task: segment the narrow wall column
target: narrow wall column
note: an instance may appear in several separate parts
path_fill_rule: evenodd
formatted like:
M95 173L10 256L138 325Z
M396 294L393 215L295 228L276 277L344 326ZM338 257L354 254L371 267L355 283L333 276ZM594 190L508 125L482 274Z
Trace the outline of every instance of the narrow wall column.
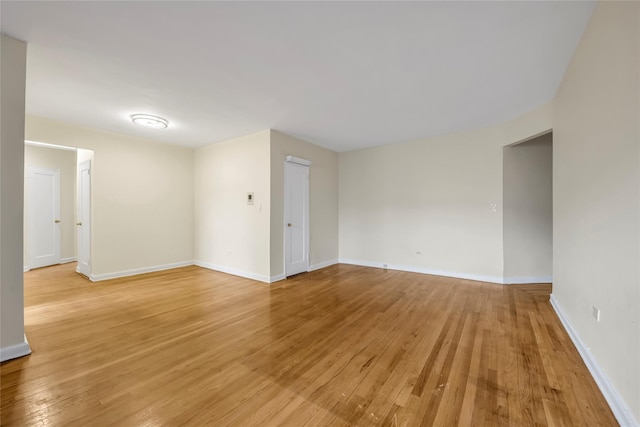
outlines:
M26 355L31 352L24 333L23 247L24 154L25 96L26 64L26 43L2 35L0 49L0 99L0 217L0 360L2 361Z

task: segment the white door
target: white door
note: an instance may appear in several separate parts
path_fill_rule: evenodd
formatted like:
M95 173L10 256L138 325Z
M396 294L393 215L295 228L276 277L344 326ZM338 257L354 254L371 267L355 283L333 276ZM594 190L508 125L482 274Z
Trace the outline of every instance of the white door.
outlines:
M28 268L36 268L60 263L61 240L60 227L60 170L31 167L28 170L27 183L28 187L27 208L27 216Z
M289 162L285 162L285 213L284 217L285 243L285 276L289 276L309 270L309 167L304 165Z
M78 255L77 272L89 277L90 273L90 265L91 261L90 244L91 239L90 234L91 229L90 224L91 213L90 209L91 193L91 160L86 160L78 164L78 183L77 206L78 210L77 217L77 245Z

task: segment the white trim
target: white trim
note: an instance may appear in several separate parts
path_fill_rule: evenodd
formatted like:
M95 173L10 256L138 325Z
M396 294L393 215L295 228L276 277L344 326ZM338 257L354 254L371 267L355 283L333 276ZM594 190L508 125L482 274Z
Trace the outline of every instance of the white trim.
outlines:
M504 277L503 282L505 284L545 284L552 283L552 276L524 277Z
M90 274L89 279L94 282L130 276L147 273L160 271L177 268L193 265L195 263L192 261L185 261L181 262L167 264L148 267L124 271L110 273L96 274Z
M248 272L230 267L223 266L202 261L196 260L194 263L194 265L212 270L218 271L224 273L246 278L266 283L270 283L272 278L268 276Z
M334 260L331 260L314 264L309 266L309 272L317 270L333 265L337 264L339 261L336 259L332 259Z
M554 129L550 128L543 131L537 133L533 135L509 144L505 145L505 147L512 147L529 141L539 137L547 134L552 133L553 130Z
M62 258L58 264L63 264L77 261L77 258L75 257L69 257L67 258ZM24 266L23 267L23 272L25 273L30 271L30 267L26 265Z
M581 339L567 317L553 294L550 295L550 302L558 317L578 351L596 383L609 405L615 417L622 427L639 427L640 423L636 420L630 409L618 393L615 388L590 351L588 347Z
M309 160L289 155L288 154L285 158L285 162L293 163L304 166L309 166L313 163Z
M470 280L503 284L503 278L496 276L490 276L462 273L431 269L419 267L397 265L388 263L386 269L434 275L457 278ZM340 259L339 263L378 268L385 268L383 263L348 259Z
M285 277L304 272L308 272L310 268L310 166L311 162L304 159L297 158L292 156L286 156L284 167L284 188L283 233L283 269ZM304 224L303 233L303 252L306 256L304 262L306 264L293 271L288 271L292 268L288 263L287 251L290 241L287 236L288 227L286 223L291 220L286 213L290 211L290 185L288 185L291 180L291 173L295 170L302 170L306 174L303 184L303 220ZM291 159L297 159L296 163ZM303 164L303 162L308 162L308 164Z
M318 263L309 266L308 272L310 272L318 270L333 265L338 264L339 261L336 259ZM283 272L282 274L271 276L271 283L281 280L286 279L286 276Z
M80 229L76 229L76 238L78 262L76 271L90 278L91 280L92 272L92 232L93 212L93 180L92 176L93 162L93 156L90 158L82 161L77 164L76 175L76 213L77 221L82 224ZM85 199L83 190L84 172L86 172L88 183L87 212L85 212ZM86 236L88 241L88 246L86 247L82 244Z
M284 273L280 274L273 276L270 277L270 283L273 283L282 280L286 279L286 277Z
M35 268L46 267L52 265L59 264L61 257L61 230L59 220L61 217L61 169L30 166L25 168L28 184L26 185L25 192L27 199L25 222L24 226L27 233L26 243L28 247L27 255L27 261L30 267L32 264ZM38 192L36 188L40 189L42 187L35 184L34 177L38 175L43 176L53 179L53 189L46 184L43 189L47 192L47 196L52 195L53 206L49 206L45 209L48 213L48 208L53 207L53 217L58 223L48 223L48 231L53 233L53 253L41 254L42 253L34 254L39 246L39 233L36 233L37 225L42 221L41 212L34 208L40 200Z
M24 335L24 342L14 345L3 348L0 348L0 362L2 362L13 359L25 356L31 354L31 349L28 343L26 335Z
M48 143L40 142L35 141L25 140L25 145L37 146L55 149L58 149L72 151L77 151L77 148L73 147L58 145Z

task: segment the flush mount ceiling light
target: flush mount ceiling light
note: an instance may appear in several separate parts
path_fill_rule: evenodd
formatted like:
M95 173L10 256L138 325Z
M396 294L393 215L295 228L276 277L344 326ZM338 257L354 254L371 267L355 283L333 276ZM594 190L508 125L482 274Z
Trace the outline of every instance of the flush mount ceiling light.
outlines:
M163 128L167 128L169 123L166 119L156 116L145 114L135 114L130 116L133 123L147 127L152 128L157 128L159 129Z

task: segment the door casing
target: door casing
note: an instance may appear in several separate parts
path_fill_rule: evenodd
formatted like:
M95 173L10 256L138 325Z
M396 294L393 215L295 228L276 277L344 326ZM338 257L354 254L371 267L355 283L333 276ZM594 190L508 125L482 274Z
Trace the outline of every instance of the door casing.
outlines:
M27 215L28 269L43 267L60 263L61 255L60 192L60 170L36 167L29 167L27 175L28 194Z
M78 259L76 271L88 277L91 277L91 165L91 159L82 161L78 164L77 189L77 257Z
M309 253L310 249L309 242L309 166L311 162L301 159L288 156L285 162L284 185L284 250L284 271L286 277L296 274L309 271L310 259Z

